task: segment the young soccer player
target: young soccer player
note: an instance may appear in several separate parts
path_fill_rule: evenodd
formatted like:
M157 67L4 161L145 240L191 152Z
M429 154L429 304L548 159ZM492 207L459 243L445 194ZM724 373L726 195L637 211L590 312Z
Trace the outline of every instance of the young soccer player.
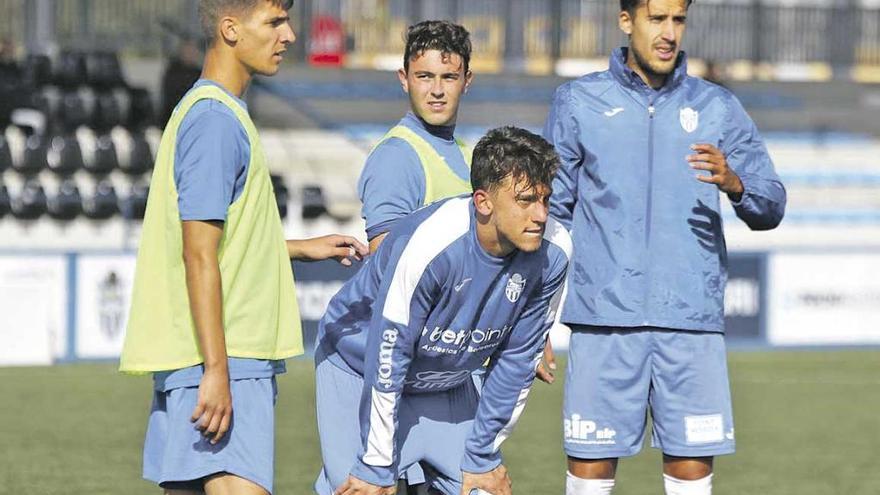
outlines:
M470 494L474 488L496 495L510 495L510 483L498 448L509 435L524 406L555 310L551 301L564 280L571 244L567 232L548 216L549 185L559 161L548 142L526 131L511 127L492 130L476 145L471 178L474 194L451 198L421 209L397 222L376 252L332 300L320 324L316 360L317 413L324 466L314 487L319 495L393 494L399 476L419 472L431 489L447 495ZM481 391L475 386L470 373L492 358Z
M300 325L289 258L310 259L336 258L348 264L347 256L367 254L367 246L342 235L285 242L269 174L259 137L241 97L254 74L274 75L294 35L288 23L287 2L268 0L201 0L198 11L209 44L200 81L181 100L165 127L154 170L138 256L131 312L120 367L124 373L154 373L154 397L144 445L143 477L159 484L169 494L267 494L273 489L275 375L284 372L284 359L302 353Z
M735 97L726 89L687 75L686 56L680 50L691 0L620 0L619 26L629 37L629 47L613 51L609 70L591 74L559 87L543 134L561 154L562 166L554 181L551 214L573 231L575 250L561 320L572 328L564 401L564 447L568 457L567 495L606 495L612 492L618 458L637 454L643 442L648 407L653 424L653 445L663 451L664 484L667 495L707 495L711 493L713 456L734 453L734 431L723 334L723 299L728 267L718 191L725 193L738 217L755 231L776 228L783 216L787 196L757 129Z
M409 27L407 31L403 65L398 74L399 80L410 101L410 112L394 127L385 136L369 155L358 183L358 189L371 252L375 251L395 221L421 207L443 198L470 192L469 176L470 152L454 135L460 100L474 78L469 68L471 45L468 32L461 26L445 21L425 21Z

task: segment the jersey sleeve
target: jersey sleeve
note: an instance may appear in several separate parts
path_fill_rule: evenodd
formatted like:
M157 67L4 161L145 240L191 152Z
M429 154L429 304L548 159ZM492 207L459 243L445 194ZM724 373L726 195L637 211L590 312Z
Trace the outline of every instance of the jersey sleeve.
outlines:
M493 355L481 395L472 431L465 443L465 453L461 462L461 469L466 472L481 473L491 471L501 463L500 446L510 435L524 408L546 340L547 335L553 323L562 293L560 289L563 284L568 264L568 256L560 255L546 277L542 286L534 293L504 344Z
M375 313L371 322L365 350L364 386L359 413L362 445L351 475L374 485L389 486L396 483L399 458L397 447L399 405L408 369L414 355L416 342L432 305L433 294L436 290L435 278L419 256L407 251L405 239L395 239L384 242L375 256L379 257L378 262L383 263L386 280L373 307L383 309Z
M753 230L767 230L775 228L783 219L787 198L786 191L774 168L771 158L756 126L734 95L729 95L729 113L726 131L722 139L722 150L730 167L739 177L744 187L744 191L739 201L732 202L735 214Z
M222 103L212 100L201 100L192 107L184 118L178 131L175 154L174 175L178 196L178 204L181 220L225 221L228 208L236 198L236 183L243 184L250 156L249 140L243 127L233 113Z
M582 164L583 158L582 147L579 141L580 130L579 125L572 112L572 106L570 90L566 84L557 89L543 132L543 137L554 146L561 160L561 165L552 183L552 192L550 211L551 216L562 223L570 231L573 211L578 198L577 184L579 170Z
M362 215L365 220L367 237L370 239L389 231L394 222L421 207L424 200L425 182L424 172L417 154L409 144L399 138L390 138L376 147L368 157L358 182L358 192L362 205Z

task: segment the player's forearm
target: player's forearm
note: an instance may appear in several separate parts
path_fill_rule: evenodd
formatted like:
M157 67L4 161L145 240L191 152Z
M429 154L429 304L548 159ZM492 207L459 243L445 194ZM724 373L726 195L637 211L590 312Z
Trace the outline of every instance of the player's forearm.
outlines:
M184 253L184 262L186 274L186 280L191 312L197 335L200 350L207 370L212 369L227 370L227 357L222 315L222 299L221 276L216 253L201 251Z

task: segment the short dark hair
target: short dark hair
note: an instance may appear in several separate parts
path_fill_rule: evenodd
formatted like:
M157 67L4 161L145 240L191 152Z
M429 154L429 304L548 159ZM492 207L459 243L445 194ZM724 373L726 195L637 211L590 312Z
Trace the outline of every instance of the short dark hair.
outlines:
M472 48L469 32L463 26L447 21L429 20L407 27L406 40L404 56L404 70L408 71L410 60L422 55L427 50L437 50L446 55L455 53L462 58L464 71L468 72Z
M637 7L643 3L644 3L650 0L620 0L620 10L629 12L631 16ZM693 1L694 0L686 0L686 8L689 8Z
M474 191L481 189L487 191L495 189L509 176L516 182L524 179L529 187L544 185L549 187L560 164L560 159L553 146L541 137L524 129L511 126L506 126L490 130L478 143L474 149L471 172L471 184Z
M217 25L221 18L225 15L231 14L248 16L251 12L260 2L267 1L288 10L292 7L294 0L199 0L198 8L198 12L201 28L207 44L209 47L215 40Z

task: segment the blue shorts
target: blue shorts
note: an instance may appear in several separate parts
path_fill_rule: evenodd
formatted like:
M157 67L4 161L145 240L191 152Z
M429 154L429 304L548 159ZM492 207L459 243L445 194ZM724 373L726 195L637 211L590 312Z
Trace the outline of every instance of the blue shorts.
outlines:
M256 483L271 493L273 489L274 463L274 406L277 390L275 377L251 379L230 380L233 407L233 415L230 428L219 443L212 445L190 419L198 401L198 387L181 387L164 391L156 390L148 423L143 456L143 478L160 484L163 488L201 490L204 478L217 473L229 473Z
M404 395L399 404L397 446L400 453L399 476L406 477L409 484L424 483L447 495L459 495L461 487L461 466L466 438L471 432L480 396L475 385L469 380L463 385L445 392ZM347 479L361 446L359 407L364 385L363 379L350 370L344 370L326 359L319 361L316 368L316 394L317 416L323 466L315 485L315 492L321 495L330 495Z
M632 456L639 452L643 444L649 405L653 427L652 446L671 456L698 457L732 454L735 450L734 431L724 338L720 333L679 331L647 327L628 329L573 326L571 336L564 394L563 415L564 450L570 457L585 459L614 458Z

